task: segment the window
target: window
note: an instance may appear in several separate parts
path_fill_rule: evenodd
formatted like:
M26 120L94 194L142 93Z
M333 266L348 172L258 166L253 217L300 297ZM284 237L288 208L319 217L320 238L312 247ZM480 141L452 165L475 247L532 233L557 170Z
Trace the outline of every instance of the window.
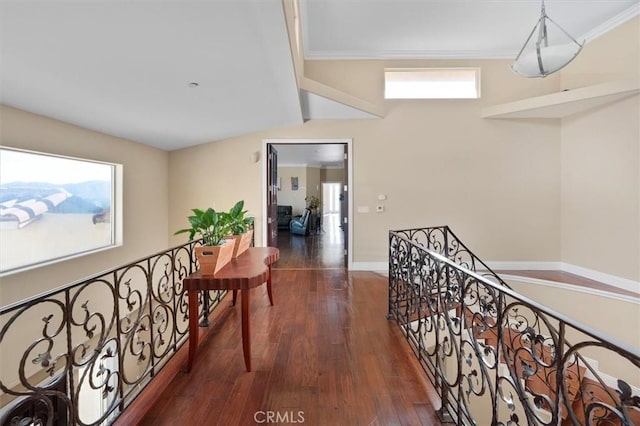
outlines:
M121 199L121 165L72 158L0 147L0 275L5 275L120 245L122 240Z
M427 68L415 69L385 69L385 99L475 99L480 98L480 68Z

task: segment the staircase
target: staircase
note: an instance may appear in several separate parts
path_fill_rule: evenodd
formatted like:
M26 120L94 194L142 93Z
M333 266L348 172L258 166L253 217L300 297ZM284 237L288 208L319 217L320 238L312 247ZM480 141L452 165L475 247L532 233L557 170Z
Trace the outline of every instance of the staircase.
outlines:
M438 389L441 401L440 416L458 424L627 425L640 424L640 356L637 348L628 347L513 291L457 238L447 226L390 232L389 269L389 317L398 323L431 382ZM623 373L616 378L599 370L600 360L618 366ZM486 270L482 276L476 273L476 268Z

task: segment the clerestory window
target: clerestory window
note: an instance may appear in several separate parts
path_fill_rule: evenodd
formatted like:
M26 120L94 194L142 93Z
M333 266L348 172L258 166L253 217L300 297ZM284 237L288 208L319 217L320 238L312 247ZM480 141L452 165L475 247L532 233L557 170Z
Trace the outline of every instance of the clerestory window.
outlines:
M405 69L385 69L385 99L480 99L480 68L413 68Z

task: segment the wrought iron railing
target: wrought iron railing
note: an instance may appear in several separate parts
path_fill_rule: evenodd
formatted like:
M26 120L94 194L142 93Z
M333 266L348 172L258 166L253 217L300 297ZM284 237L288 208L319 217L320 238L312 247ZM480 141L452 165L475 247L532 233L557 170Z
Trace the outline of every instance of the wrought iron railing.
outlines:
M101 273L72 284L0 309L0 424L21 425L35 424L78 425L109 424L123 411L178 350L188 337L188 301L181 280L198 268L193 248L201 242L191 242L150 256L122 267ZM200 314L205 322L211 309L216 308L226 291L202 292Z
M439 227L389 232L389 317L398 323L431 382L438 391L442 404L438 414L460 425L627 425L640 424L640 351L550 309L513 291L491 272L484 276L474 272L475 267L491 271L445 227ZM630 332L638 332L635 322Z

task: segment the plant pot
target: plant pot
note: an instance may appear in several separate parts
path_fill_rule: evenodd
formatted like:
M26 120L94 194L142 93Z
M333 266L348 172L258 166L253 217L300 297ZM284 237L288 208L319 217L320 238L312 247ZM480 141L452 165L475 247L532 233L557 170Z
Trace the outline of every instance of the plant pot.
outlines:
M234 245L233 258L237 257L245 251L251 244L253 233L253 229L251 229L246 232L242 234L229 236L228 238L233 238L235 243Z
M203 246L195 248L196 255L203 275L213 275L223 267L231 260L235 246L232 241L226 239L225 243L219 246Z

